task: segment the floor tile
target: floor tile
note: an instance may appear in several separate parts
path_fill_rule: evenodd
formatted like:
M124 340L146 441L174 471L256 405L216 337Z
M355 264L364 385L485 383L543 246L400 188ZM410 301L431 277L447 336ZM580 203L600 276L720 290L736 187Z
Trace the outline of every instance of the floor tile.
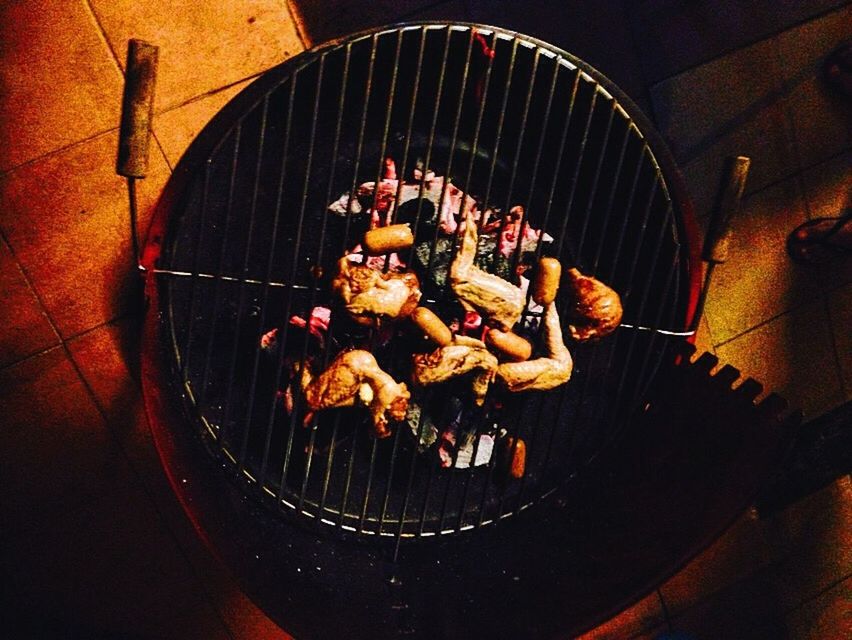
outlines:
M0 178L0 226L62 336L68 337L110 319L132 307L130 299L136 276L131 257L127 192L124 180L115 175L114 166L118 135L113 131L22 167ZM149 175L138 186L140 220L139 229L144 230L150 217L151 208L169 175L168 167L156 146L151 147Z
M772 561L774 589L787 609L791 609L814 597L830 585L852 574L852 484L847 475L827 487L799 501L762 523L768 549L773 556Z
M100 37L98 30L84 2L68 0L46 3L6 2L0 4L0 71L0 123L0 172L77 141L118 126L121 101L121 79L109 50Z
M801 177L809 218L836 217L852 208L852 151L846 152L803 172ZM845 283L852 282L852 260L842 257L824 266L817 267L824 288L831 289Z
M777 39L786 88L789 95L788 106L802 165L806 168L852 147L852 105L849 99L835 95L825 86L820 77L820 68L825 57L838 46L850 38L852 19L852 5L781 34Z
M109 632L120 638L139 633L148 618L134 608L139 601L170 603L200 590L194 574L163 527L154 508L105 425L63 349L57 348L9 367L0 373L0 413L3 417L0 490L6 524L0 533L4 583L30 605L28 611L48 620L55 619L81 634ZM162 637L167 627L160 627L159 633L142 637ZM165 624L169 616L159 615L159 624ZM194 626L202 625L204 616L200 616ZM191 610L203 612L196 602Z
M62 348L58 347L0 370L0 431L0 495L5 517L15 524L16 530L33 530L49 524L52 513L74 508L86 502L90 492L114 478L118 471L113 463L115 447L94 404ZM0 535L5 532L5 527L0 527Z
M711 0L684 2L677 0L641 0L624 4L629 8L634 35L638 42L640 55L651 81L659 80L728 52L753 43L760 39L791 27L811 17L843 4L845 0L813 0L806 2L795 0L764 0L746 3L721 3Z
M843 397L839 372L834 355L825 303L820 299L802 306L752 330L733 340L717 347L716 351L720 361L740 369L744 377L752 377L763 384L765 390L777 392L787 400L791 406L801 408L807 419L816 417L840 404Z
M176 538L181 549L202 581L207 595L234 636L238 638L255 638L284 639L288 637L240 591L229 572L202 544L177 501L163 471L148 426L139 389L139 321L135 318L125 318L98 328L71 340L68 344L71 354L107 415L110 428L118 440L156 506L168 529Z
M91 0L94 11L117 58L124 64L128 38L140 38L160 47L155 103L155 109L159 111L183 103L191 98L239 81L277 64L303 50L293 21L283 1L271 0L248 0L237 3L179 1L170 3L167 11L157 1Z
M852 638L852 576L835 586L799 609L789 614L786 624L790 640L822 640L826 638Z
M164 150L167 159L172 168L176 165L190 144L214 115L242 90L252 82L248 80L222 90L206 95L180 106L156 115L153 122L153 129Z
M0 289L3 293L4 304L0 306L0 368L25 357L60 343L32 289L25 278L7 243L0 237Z
M835 345L838 357L846 400L852 402L852 328L852 288L852 282L830 293L828 297L829 312Z
M630 31L627 15L620 1L604 0L593 3L566 3L559 0L536 0L532 2L514 2L510 0L479 1L471 0L468 5L472 20L478 23L503 27L536 37L564 49L590 64L609 78L644 108L645 88L642 71Z
M658 595L655 591L607 622L580 636L576 640L620 640L624 638L630 638L659 626L666 618Z
M359 0L332 0L320 3L309 0L289 0L297 20L301 23L302 29L312 45L320 44L331 39L361 31L373 27L385 25L400 21L406 16L438 3L433 0L379 0L366 3Z
M812 269L801 269L790 260L786 251L786 239L788 232L806 219L805 206L795 182L785 181L747 198L732 222L732 237L728 260L714 270L705 310L713 338L717 345L797 305L815 298L820 294L818 273Z
M675 633L670 634L669 638L687 638L697 640L740 639L747 640L776 640L787 637L783 610L773 584L766 571L759 571L733 584L672 618L671 623Z
M673 616L737 582L769 562L769 556L765 548L761 525L748 515L742 517L715 542L677 574L660 587L669 614Z
M753 159L746 187L747 194L753 192L796 172L798 165L785 109L786 99L782 89L781 72L774 40L761 42L680 74L651 87L651 96L656 122L679 162L683 165L688 187L695 201L697 214L704 217L708 214L719 186L726 157L744 155Z

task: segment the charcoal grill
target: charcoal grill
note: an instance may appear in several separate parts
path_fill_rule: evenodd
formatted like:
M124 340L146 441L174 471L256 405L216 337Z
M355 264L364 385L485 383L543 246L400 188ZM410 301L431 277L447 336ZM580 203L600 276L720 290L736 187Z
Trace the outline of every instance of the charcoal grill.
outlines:
M518 587L508 580L553 584L555 556L529 561L533 531L543 549L553 549L545 527L572 528L550 522L582 485L583 472L617 443L647 428L659 376L681 358L697 296L699 270L688 208L674 164L639 111L621 91L583 61L534 39L489 26L429 23L397 26L355 35L311 50L267 72L231 101L192 143L163 195L144 257L149 298L147 400L161 452L177 488L183 473L217 490L195 486L197 502L217 511L225 500L243 520L214 526L263 556L297 586L283 594L270 585L278 579L257 565L251 583L263 575L260 599L274 609L287 601L286 626L308 636L329 636L357 628L373 637L419 632L469 638L474 620L487 619L470 611L485 600L490 638L509 632L538 638L552 632L561 606L544 597L547 620L506 622L494 589ZM332 301L324 277L366 229L363 218L329 215L327 205L363 182L381 180L386 158L394 158L400 177L412 175L416 165L448 177L465 192L498 209L524 205L527 223L548 233L554 242L536 248L610 284L622 297L625 312L621 327L601 342L569 345L576 364L572 381L557 390L519 395L488 418L528 445L525 475L514 480L497 454L483 467L443 469L433 451L419 452L413 434L400 423L386 440L373 437L365 419L354 410L327 411L306 428L282 407L286 348L306 354L310 336L291 327L288 318ZM453 575L480 576L477 588L455 587L467 620L454 633L413 619L435 604L401 587L418 582L425 595L435 589L421 582L442 558L454 564ZM420 199L396 209L396 222L410 222L419 239L432 232L430 203ZM203 442L211 478L174 463L192 432ZM345 326L332 322L324 362L353 339ZM502 552L492 557L488 549L522 535L526 567ZM274 327L282 348L272 357L260 345L260 336ZM331 622L320 604L343 600ZM181 398L182 418L165 408L173 397ZM392 372L393 348L376 356ZM300 564L318 564L307 584ZM425 297L438 301L446 292L434 286ZM243 505L239 496L252 496L261 509ZM488 572L491 561L504 568L498 577ZM334 566L320 576L323 562Z
M175 366L191 415L203 430L212 451L241 476L250 491L274 499L282 512L362 534L417 538L475 529L527 509L588 462L640 404L670 341L687 325L690 270L679 213L653 150L613 88L576 59L514 34L469 26L421 25L365 34L315 50L269 73L234 103L235 117L222 135L201 137L207 147L174 212L156 269ZM434 455L421 454L403 426L389 440L377 440L350 410L319 418L307 432L283 407L279 392L286 380L283 354L270 360L258 340L270 328L278 328L280 342L306 351L308 338L287 325L288 318L318 305L333 306L328 287L316 279L317 267L327 273L364 232L363 216L335 217L327 212L328 203L363 182L380 179L386 157L396 159L399 174L412 175L416 162L450 178L468 194L480 194L484 208L525 204L529 225L543 228L556 240L545 250L611 284L624 297L626 327L598 345L575 347L575 379L556 393L535 393L513 402L496 419L511 435L528 441L527 472L520 482L508 482L494 455L488 469L441 470ZM431 203L424 199L397 208L396 219L418 227L418 239L430 234ZM333 323L328 345L347 342ZM427 291L427 298L441 298L445 291Z

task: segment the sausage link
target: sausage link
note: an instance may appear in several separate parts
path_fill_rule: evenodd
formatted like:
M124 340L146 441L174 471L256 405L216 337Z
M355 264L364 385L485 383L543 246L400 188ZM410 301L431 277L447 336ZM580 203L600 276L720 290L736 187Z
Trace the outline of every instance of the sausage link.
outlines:
M547 305L554 301L558 290L561 276L561 263L555 258L546 257L540 259L534 280L532 297L535 302L542 305Z
M397 224L384 227L375 228L365 233L363 240L363 246L366 252L370 255L380 255L403 250L409 248L413 245L414 239L411 229L408 224Z

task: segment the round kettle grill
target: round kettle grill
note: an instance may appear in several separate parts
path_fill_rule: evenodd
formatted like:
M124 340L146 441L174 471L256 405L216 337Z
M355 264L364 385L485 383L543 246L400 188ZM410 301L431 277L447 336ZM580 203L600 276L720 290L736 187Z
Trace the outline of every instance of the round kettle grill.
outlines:
M249 573L248 587L283 626L305 637L422 635L426 637L547 637L562 628L561 586L533 607L541 622L532 624L528 614L509 623L500 603L526 589L562 584L554 554L572 555L554 531L576 531L576 516L563 513L590 479L613 463L613 444L653 438L647 419L662 376L679 361L697 295L698 270L685 200L673 162L642 115L618 88L581 60L532 38L490 27L459 24L399 25L348 37L303 53L264 74L218 113L185 153L161 199L143 258L151 307L146 325L146 402L164 463L192 518ZM485 464L462 469L442 466L434 448L418 447L416 429L398 422L389 438L375 438L364 415L352 409L323 412L306 426L282 400L288 374L284 354L306 355L311 337L288 322L318 306L334 307L326 278L338 259L360 240L370 218L354 214L351 195L342 216L329 212L330 203L383 176L389 157L401 179L432 171L481 201L481 210L524 206L525 223L553 238L537 244L535 256L550 255L606 282L623 298L624 318L615 333L596 343L568 344L576 365L570 383L552 391L523 394L473 418L476 430L500 429L505 437L528 443L524 476L513 479L496 451ZM441 260L434 205L422 196L396 207L393 221L410 223L418 241L427 240L428 268ZM320 360L327 363L336 351L375 339L333 318ZM578 606L584 624L637 594L636 586L593 612ZM375 357L393 375L402 340L393 341ZM425 286L423 299L439 303L447 288ZM453 613L424 620L449 599ZM277 349L267 349L260 338L276 330ZM668 570L696 551L694 545L667 563ZM434 392L423 401L440 406L446 399ZM528 307L524 321L538 321Z

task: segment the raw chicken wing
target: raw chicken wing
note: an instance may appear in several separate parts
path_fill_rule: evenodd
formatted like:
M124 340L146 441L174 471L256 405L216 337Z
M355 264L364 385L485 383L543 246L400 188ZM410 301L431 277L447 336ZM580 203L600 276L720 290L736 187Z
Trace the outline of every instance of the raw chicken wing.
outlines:
M558 313L554 302L550 302L546 309L544 320L544 330L548 356L521 362L510 362L502 364L497 368L497 375L512 392L534 390L547 390L562 385L570 379L573 367L572 357L564 343Z
M465 309L477 312L483 316L492 320L503 330L509 331L519 319L524 305L524 295L520 288L495 275L484 271L473 265L477 249L478 235L476 225L472 215L467 214L465 222L461 246L450 270L450 283L452 289Z
M472 388L474 399L477 405L482 405L490 383L493 379L497 366L497 358L489 352L482 341L467 336L455 335L451 344L437 349L429 354L418 354L414 356L413 379L415 383L424 386L444 382L452 378L466 374L472 371L477 371L472 380Z

